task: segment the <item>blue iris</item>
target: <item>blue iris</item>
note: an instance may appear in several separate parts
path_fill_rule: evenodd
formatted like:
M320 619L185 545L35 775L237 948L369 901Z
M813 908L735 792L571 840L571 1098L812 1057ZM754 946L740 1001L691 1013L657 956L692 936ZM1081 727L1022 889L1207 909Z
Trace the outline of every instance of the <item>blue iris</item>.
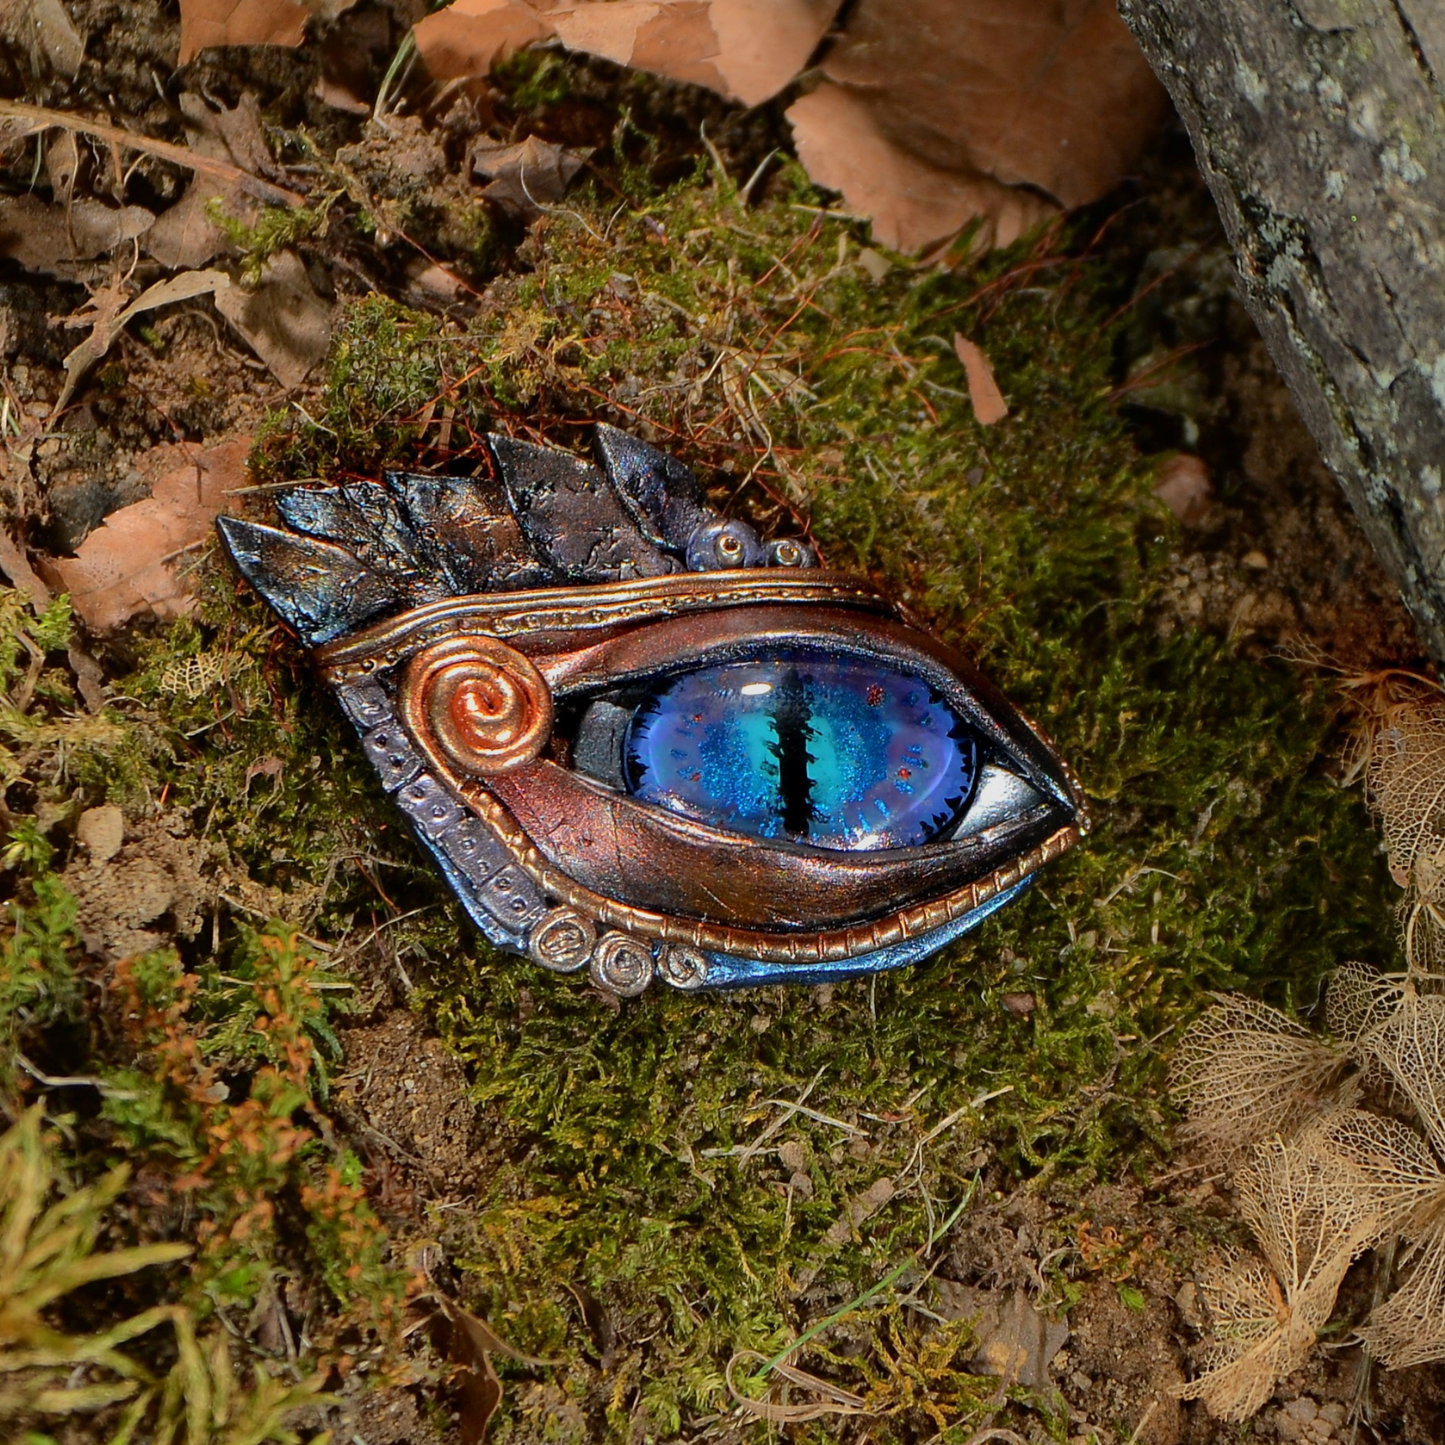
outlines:
M707 666L666 681L641 702L628 726L623 750L627 788L633 796L706 824L760 838L785 839L829 849L864 850L912 847L940 837L960 818L972 793L977 771L977 741L973 732L929 683L875 661L790 648L761 660Z

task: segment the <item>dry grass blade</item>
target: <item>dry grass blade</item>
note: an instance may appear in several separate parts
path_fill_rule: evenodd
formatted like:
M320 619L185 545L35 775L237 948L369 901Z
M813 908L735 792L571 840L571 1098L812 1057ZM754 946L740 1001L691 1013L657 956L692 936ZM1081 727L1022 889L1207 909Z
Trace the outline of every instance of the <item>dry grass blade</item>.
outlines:
M1356 1092L1348 1052L1324 1042L1280 1012L1250 999L1229 997L1221 999L1193 1024L1181 1041L1172 1066L1173 1087L1189 1104L1186 1134L1229 1152L1241 1150L1268 1134L1290 1135L1302 1128L1322 1110L1352 1103Z
M769 1399L756 1399L742 1393L734 1383L733 1372L738 1363L753 1362L766 1363L766 1357L756 1351L740 1351L729 1361L726 1371L726 1385L731 1396L748 1415L774 1423L799 1423L827 1417L865 1414L867 1406L863 1398L810 1373L784 1363L775 1364L772 1372L788 1383L810 1391L820 1398L804 1403L776 1402Z

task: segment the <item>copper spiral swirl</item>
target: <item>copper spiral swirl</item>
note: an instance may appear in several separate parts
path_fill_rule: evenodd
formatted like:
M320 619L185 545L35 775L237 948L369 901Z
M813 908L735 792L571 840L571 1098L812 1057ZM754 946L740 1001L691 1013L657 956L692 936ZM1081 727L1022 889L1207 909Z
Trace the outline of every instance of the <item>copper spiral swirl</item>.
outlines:
M550 687L529 658L499 640L485 636L462 636L441 641L419 653L409 664L401 692L402 709L408 730L427 752L439 751L454 767L473 775L493 774L515 768L536 759L549 739L554 719Z

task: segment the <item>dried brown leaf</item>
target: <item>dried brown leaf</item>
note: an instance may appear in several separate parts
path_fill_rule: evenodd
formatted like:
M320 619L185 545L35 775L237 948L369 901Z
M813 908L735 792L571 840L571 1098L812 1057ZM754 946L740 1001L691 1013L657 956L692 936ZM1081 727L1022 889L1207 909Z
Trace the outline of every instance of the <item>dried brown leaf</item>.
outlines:
M68 220L64 206L47 204L33 195L0 198L0 255L12 258L26 270L61 277L74 277L76 264L92 260L146 234L157 219L150 211L140 206L112 207L90 197L79 198L70 205Z
M502 1399L502 1386L491 1361L492 1354L502 1354L533 1367L546 1367L560 1362L525 1355L504 1342L486 1322L443 1293L433 1290L434 1294L449 1325L444 1347L449 1358L461 1368L456 1381L461 1407L457 1423L457 1432L461 1445L481 1445L491 1420Z
M1170 458L1157 472L1153 491L1182 524L1191 525L1199 522L1206 516L1214 494L1209 467L1200 457L1181 453Z
M415 32L419 51L432 76L442 80L487 74L498 61L526 45L555 36L570 49L675 79L702 85L747 105L758 104L779 92L809 60L838 8L839 0L574 0L460 0L417 24Z
M821 66L828 83L790 108L800 158L816 183L841 191L850 209L871 217L880 242L911 251L952 235L975 218L982 223L978 243L1006 245L1052 212L1047 197L1068 208L1099 197L1130 172L1167 112L1165 98L1111 0L1030 0L860 0Z
M469 159L473 174L489 181L480 193L514 218L530 221L542 213L542 207L559 201L591 152L573 150L530 136L519 143L510 145L483 138L473 147Z
M1239 997L1223 997L1195 1022L1182 1038L1171 1065L1173 1089L1189 1103L1185 1132L1230 1153L1275 1133L1290 1136L1327 1109L1353 1103L1357 1090L1350 1073L1351 1059L1347 1050L1323 1041L1285 1015L1257 1001Z
M537 8L520 0L455 0L452 4L422 19L413 30L420 57L435 80L445 80L488 75L495 65L529 45L552 37L553 29Z
M136 133L77 114L0 99L0 124L15 123L23 127L37 124L43 127L56 127L95 137L120 151L131 150L155 156L188 170L220 177L241 185L248 193L270 204L292 206L304 205L304 198L299 194L247 173L230 163L203 157L183 146Z
M123 328L134 316L170 304L206 294L224 292L232 286L229 278L220 271L190 271L154 284L128 305L122 305L123 293L118 284L95 292L88 310L73 318L69 324L86 324L91 327L89 335L65 357L66 378L51 415L62 412L85 374L105 355Z
M849 15L843 36L825 57L821 69L832 80L865 98L881 133L906 150L945 171L985 175L1007 186L1028 185L1072 208L1100 197L1133 169L1168 111L1165 96L1111 0L861 0Z
M1412 885L1423 896L1432 896L1445 876L1445 698L1417 688L1401 699L1384 702L1369 718L1364 741L1367 797L1380 815L1392 876L1403 887Z
M0 0L0 36L14 44L25 44L33 55L43 56L53 71L69 80L75 80L84 58L85 43L60 0Z
M1445 1359L1445 1210L1437 1210L1433 1219L1421 1233L1404 1260L1410 1275L1385 1301L1375 1307L1360 1334L1387 1367L1394 1369Z
M1059 209L1033 192L1011 188L978 173L947 169L909 151L884 134L866 98L827 81L787 110L799 159L817 185L841 192L849 212L871 219L874 239L889 248L910 253L953 235L976 218L981 218L980 245L1008 245Z
M1358 961L1347 961L1337 966L1328 983L1325 1004L1325 1024L1332 1037L1353 1044L1384 1022L1397 1010L1403 996L1402 988L1369 965Z
M1340 1284L1351 1262L1378 1235L1379 1217L1375 1201L1343 1158L1318 1148L1309 1133L1295 1141L1273 1138L1256 1147L1253 1160L1238 1180L1240 1212L1254 1233L1267 1265L1235 1259L1201 1273L1198 1283L1210 1314L1213 1340L1201 1375L1175 1391L1181 1398L1201 1398L1212 1412L1225 1420L1246 1420L1268 1400L1280 1378L1301 1365L1333 1311Z
M170 269L190 269L205 264L227 247L227 237L208 215L212 201L219 201L226 213L248 224L259 214L259 206L235 179L198 171L178 201L161 214L143 241L143 250ZM245 91L234 107L213 108L200 96L183 92L178 103L186 122L188 145L197 156L229 164L246 173L275 179L280 175L266 142L256 95Z
M1318 1328L1327 1322L1342 1275L1379 1225L1376 1201L1339 1156L1319 1150L1311 1138L1293 1142L1277 1137L1256 1146L1253 1161L1237 1180L1240 1213L1253 1231L1264 1256L1284 1290L1291 1307Z
M44 148L44 161L54 200L62 207L69 208L72 199L80 165L78 142L72 132L60 131L47 136Z
M302 260L295 252L285 250L271 259L255 287L230 286L216 291L216 306L285 387L297 386L324 357L330 342L334 306L319 296L310 283Z
M189 612L194 600L189 581L175 567L180 557L209 537L213 523L226 501L226 492L242 485L250 437L242 437L218 444L167 471L155 484L150 498L116 511L86 539L73 559L55 559L51 565L81 618L95 631L111 630L146 610L164 619Z
M0 571L14 588L27 593L32 607L38 610L49 605L51 598L49 590L40 577L36 574L24 552L7 530L0 528Z
M1445 995L1422 995L1412 986L1405 987L1397 1011L1362 1038L1361 1047L1387 1070L1396 1086L1410 1102L1438 1155L1445 1159Z
M324 103L349 113L363 115L371 111L372 69L376 59L391 46L391 20L386 11L366 10L349 17L343 25L334 28L323 38L320 48L320 72L314 92Z
M1412 1239L1419 1235L1427 1217L1433 1217L1445 1203L1445 1174L1424 1140L1402 1121L1356 1109L1345 1109L1322 1117L1302 1138L1302 1145L1322 1158L1338 1163L1351 1188L1368 1194L1369 1206L1378 1217L1377 1240L1399 1232Z
M205 48L236 45L273 45L293 47L301 43L309 13L306 7L295 0L182 0L180 9L181 25L178 64L186 65Z
M1256 1413L1270 1397L1279 1380L1306 1361L1316 1333L1293 1321L1277 1280L1265 1265L1250 1259L1230 1259L1201 1271L1196 1280L1209 1314L1213 1335L1198 1376L1172 1392L1181 1399L1201 1399L1213 1415L1226 1421L1243 1421Z
M1035 1308L1024 1290L986 1290L943 1279L936 1280L938 1314L949 1320L976 1319L975 1350L969 1366L973 1372L992 1375L1030 1390L1042 1390L1048 1388L1050 1363L1067 1342L1070 1331L1066 1320L1053 1321Z
M1009 409L997 384L989 359L982 349L955 331L953 338L954 350L965 371L969 397L976 419L981 426L993 425L1007 417Z

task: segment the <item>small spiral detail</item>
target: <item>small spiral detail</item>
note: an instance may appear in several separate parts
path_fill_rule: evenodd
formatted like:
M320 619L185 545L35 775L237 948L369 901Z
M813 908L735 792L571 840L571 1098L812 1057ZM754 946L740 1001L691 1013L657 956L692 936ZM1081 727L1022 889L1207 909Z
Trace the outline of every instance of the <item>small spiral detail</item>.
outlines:
M596 929L592 920L577 910L566 906L550 909L533 928L528 941L528 954L540 965L555 972L564 973L576 972L586 965L596 943Z
M688 945L675 944L664 944L657 962L658 976L669 985L682 991L690 991L702 988L706 984L707 972L707 959L701 951Z
M408 729L427 750L437 749L460 770L477 775L504 772L537 758L550 737L553 719L552 697L547 683L530 659L496 638L463 635L434 644L411 660L400 695Z
M604 936L593 951L589 963L590 978L599 988L621 997L636 997L648 987L654 973L654 961L651 947L643 941L624 933L612 932Z

